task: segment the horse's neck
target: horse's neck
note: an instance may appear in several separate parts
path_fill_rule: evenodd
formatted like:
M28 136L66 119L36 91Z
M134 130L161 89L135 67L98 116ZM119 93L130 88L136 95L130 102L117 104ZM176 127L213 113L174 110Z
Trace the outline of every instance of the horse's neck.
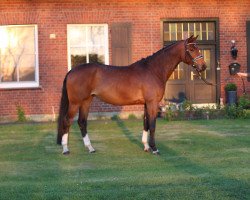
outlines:
M152 59L149 61L149 65L151 69L157 77L159 77L164 84L165 84L168 79L177 66L181 61L181 54L180 43L176 43L178 44L175 44L166 49L163 49L162 52L157 55Z

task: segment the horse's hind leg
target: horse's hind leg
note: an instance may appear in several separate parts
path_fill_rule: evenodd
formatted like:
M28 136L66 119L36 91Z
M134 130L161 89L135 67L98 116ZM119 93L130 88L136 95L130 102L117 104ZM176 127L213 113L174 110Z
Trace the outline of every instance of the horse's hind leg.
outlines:
M79 115L78 122L82 135L84 144L88 149L90 154L95 152L95 150L92 146L90 141L89 136L87 132L87 121L89 109L92 99L92 97L91 97L88 99L83 101L83 102L80 107L79 111Z
M68 139L69 129L73 121L75 115L79 107L78 105L69 104L69 107L68 112L64 119L63 125L64 133L62 137L62 141L61 143L63 148L63 152L61 152L65 155L69 154L68 143Z

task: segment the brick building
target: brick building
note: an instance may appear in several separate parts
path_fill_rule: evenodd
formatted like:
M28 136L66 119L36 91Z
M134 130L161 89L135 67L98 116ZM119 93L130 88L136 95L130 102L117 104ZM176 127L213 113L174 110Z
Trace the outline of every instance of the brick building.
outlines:
M205 1L181 0L177 1L159 0L126 1L122 0L97 1L81 0L62 0L58 1L52 0L1 0L0 6L0 119L16 118L17 106L21 106L28 115L35 119L36 117L53 116L58 110L63 78L70 68L79 62L88 62L97 61L112 65L126 65L132 63L157 51L165 45L178 40L184 39L192 34L199 35L198 44L209 66L203 76L209 81L217 84L216 87L204 85L192 75L190 68L180 64L169 80L165 97L169 101L184 97L196 103L218 103L220 98L225 99L224 87L227 82L232 81L237 83L239 96L243 91L241 78L234 76L230 76L228 69L229 63L238 62L241 66L241 71L250 71L250 0L226 0L222 1L214 0ZM142 111L143 106L126 106L122 107L112 106L96 100L91 105L91 113L95 114L103 112L113 114L117 112L131 112ZM232 58L230 51L233 39L239 52L236 60ZM250 83L245 78L246 92L250 92Z

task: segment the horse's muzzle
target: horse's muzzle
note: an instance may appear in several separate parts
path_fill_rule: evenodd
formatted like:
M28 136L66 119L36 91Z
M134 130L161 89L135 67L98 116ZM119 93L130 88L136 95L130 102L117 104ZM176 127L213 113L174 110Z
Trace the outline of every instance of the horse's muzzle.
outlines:
M195 66L196 70L199 72L205 71L207 67L204 63L203 65L199 65Z

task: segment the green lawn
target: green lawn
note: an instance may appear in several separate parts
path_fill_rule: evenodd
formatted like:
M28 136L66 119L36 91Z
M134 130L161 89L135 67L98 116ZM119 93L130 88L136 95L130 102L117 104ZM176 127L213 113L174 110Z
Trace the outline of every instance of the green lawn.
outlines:
M79 129L75 123L71 131L69 146L72 153L68 156L61 155L61 147L56 144L56 123L0 125L0 199L54 199L145 199L222 199L250 199L250 119L244 120L177 121L173 122L167 122L163 120L158 120L157 125L156 142L162 155L158 156L143 152L141 141L142 120L112 121L89 121L89 132L92 143L97 152L90 155L83 146Z

